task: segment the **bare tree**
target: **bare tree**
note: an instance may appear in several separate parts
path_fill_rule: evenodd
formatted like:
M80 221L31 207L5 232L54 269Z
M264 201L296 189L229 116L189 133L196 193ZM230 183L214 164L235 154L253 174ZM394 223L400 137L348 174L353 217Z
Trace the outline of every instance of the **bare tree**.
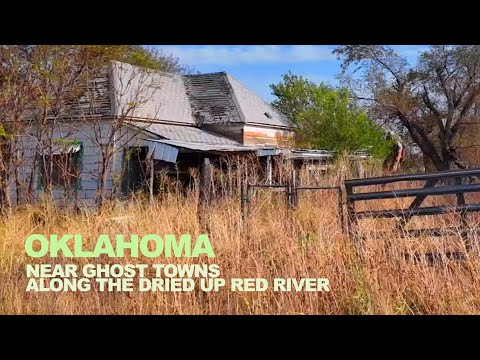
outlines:
M49 196L53 196L56 178L63 179L68 191L72 190L71 180L80 175L75 174L67 157L54 157L59 145L58 141L63 141L62 146L68 145L69 137L84 126L79 123L88 123L94 131L88 133L94 144L98 145L101 156L99 195L99 203L103 203L108 171L111 160L117 149L117 144L128 141L135 136L132 132L123 134L120 130L134 117L134 111L149 98L141 94L144 88L141 83L148 77L133 74L127 82L123 90L115 89L119 94L113 94L117 98L124 91L128 92L131 100L120 102L123 106L109 119L104 118L94 110L102 105L96 103L99 96L95 82L100 72L106 70L111 60L120 60L146 67L145 74L152 69L180 72L189 70L179 65L178 60L157 50L147 50L139 46L124 45L106 46L65 46L61 45L15 46L0 46L0 133L0 204L9 204L9 186L14 182L17 193L17 201L23 198L32 199L35 192L35 179L41 179L44 191ZM70 129L62 132L62 138L58 139L58 129Z
M5 209L12 206L9 189L14 182L17 192L16 196L17 202L21 199L19 187L20 181L19 168L23 162L22 142L18 138L27 131L28 124L25 120L29 115L36 102L39 95L35 86L35 74L33 69L29 64L34 49L30 46L11 46L1 45L0 50L0 209Z
M466 166L457 152L458 134L468 123L478 119L477 105L480 99L480 45L449 46L443 45L430 46L429 49L420 54L417 65L410 65L405 58L401 56L390 47L377 45L349 45L336 48L334 52L342 61L343 75L349 75L350 83L356 94L356 98L362 101L367 106L378 120L397 128L404 134L409 136L425 157L437 170L442 170ZM347 72L353 65L359 65L352 73ZM353 77L357 73L360 77Z
M135 67L125 63L113 62L108 70L104 67L93 73L85 96L90 105L89 112L82 110L81 121L68 124L73 129L81 133L98 149L100 156L100 161L98 173L98 189L96 199L97 204L100 208L108 198L107 193L107 184L114 156L122 152L143 130L147 129L155 118L161 105L153 101L161 87L158 76L154 76L156 70L140 67ZM114 114L110 117L94 116L97 112L94 107L99 106L97 95L98 90L95 79L105 75L104 71L109 71L110 81L110 98L114 103Z

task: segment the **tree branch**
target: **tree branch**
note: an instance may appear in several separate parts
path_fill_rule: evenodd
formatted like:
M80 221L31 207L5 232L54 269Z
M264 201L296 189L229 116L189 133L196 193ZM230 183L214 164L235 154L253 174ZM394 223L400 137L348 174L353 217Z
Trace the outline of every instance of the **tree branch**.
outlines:
M441 158L438 154L436 149L428 138L423 129L413 122L410 121L406 115L399 110L397 110L396 114L403 124L406 127L413 139L418 145L421 149L423 153L431 159L434 164L438 169L442 168L442 164L443 162Z
M451 128L451 130L452 136L456 134L465 119L468 112L472 107L474 103L475 98L479 95L480 91L480 84L475 87L475 88L470 94L465 102L465 103L456 122Z

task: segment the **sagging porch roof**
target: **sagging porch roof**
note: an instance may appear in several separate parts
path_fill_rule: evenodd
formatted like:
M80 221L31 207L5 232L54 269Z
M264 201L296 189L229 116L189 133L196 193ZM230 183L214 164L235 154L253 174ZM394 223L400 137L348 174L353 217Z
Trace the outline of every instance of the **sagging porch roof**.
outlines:
M224 152L252 152L257 150L257 148L252 146L246 146L239 144L213 144L194 142L179 141L175 140L161 139L144 139L156 143L165 144L176 147L196 151L202 151L209 152L213 151Z
M157 123L143 124L139 122L129 122L133 125L141 128L146 131L168 140L180 142L205 144L208 145L242 145L236 141L218 134L211 132L192 126L173 125L162 123Z
M158 123L142 124L138 122L129 122L129 124L143 130L142 140L155 149L155 159L174 163L177 157L178 151L182 151L220 153L239 152L244 153L249 152L256 153L258 157L273 155L280 155L288 159L317 160L333 159L336 155L335 151L304 149L293 149L279 148L274 146L256 145L243 145L232 139L192 126L173 125L162 123ZM360 152L353 157L366 158L369 156Z

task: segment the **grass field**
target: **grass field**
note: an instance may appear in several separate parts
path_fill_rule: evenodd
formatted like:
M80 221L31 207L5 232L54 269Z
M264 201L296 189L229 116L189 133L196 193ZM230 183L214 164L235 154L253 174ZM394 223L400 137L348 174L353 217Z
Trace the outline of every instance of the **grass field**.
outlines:
M302 195L297 209L291 212L287 209L281 196L262 190L255 195L247 224L242 227L238 197L231 197L218 201L207 210L210 241L215 251L216 258L147 258L95 259L95 263L215 263L220 266L221 276L227 279L235 277L290 278L329 278L331 292L231 292L228 287L216 292L140 292L124 293L91 291L87 292L26 292L25 263L86 263L88 259L44 258L33 261L25 255L24 240L30 233L55 234L78 233L93 243L101 233L113 234L191 234L195 238L200 232L195 194L180 196L172 194L152 204L145 202L132 203L126 207L113 206L100 214L65 215L48 207L23 208L6 217L0 224L0 314L471 314L480 312L479 258L473 251L464 262L449 260L433 265L423 261L415 263L405 259L404 253L436 251L441 254L451 250L464 250L463 243L458 234L443 238L411 238L393 234L383 238L374 233L379 230L388 232L392 227L392 221L364 220L361 224L365 236L363 261L356 256L352 241L341 232L337 215L337 196L327 191ZM439 226L450 223L455 215L438 218L413 219L412 227ZM382 205L388 208L397 207L398 200L394 200ZM472 226L475 226L475 216L471 216ZM392 245L387 249L385 245L387 239Z

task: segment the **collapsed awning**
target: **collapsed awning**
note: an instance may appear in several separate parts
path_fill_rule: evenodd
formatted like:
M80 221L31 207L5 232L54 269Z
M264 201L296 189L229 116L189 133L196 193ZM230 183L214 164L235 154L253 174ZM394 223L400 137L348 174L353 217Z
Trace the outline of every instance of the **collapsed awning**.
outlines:
M172 163L176 163L176 160L178 155L179 149L173 146L166 144L160 143L155 140L151 139L141 139L141 145L148 146L149 150L147 155L147 159L151 159L153 156L153 159Z
M129 123L128 124L144 131L158 136L163 140L169 140L177 142L186 143L185 145L192 144L227 145L241 145L236 141L221 135L206 130L191 126L183 126L166 124L156 123L145 124L135 123ZM148 138L151 138L148 134Z
M279 154L282 154L284 158L291 159L314 160L320 160L331 159L335 158L338 154L337 152L328 150L302 149L281 149ZM371 157L367 151L356 151L349 156L354 159L369 159Z
M279 148L271 147L265 147L263 148L257 149L257 156L259 157L270 156L274 156L279 154L280 153L280 149Z
M335 156L335 152L331 151L323 150L314 150L292 149L282 149L281 153L285 158L290 159L316 160L330 159Z
M197 152L244 152L255 151L257 147L242 145L236 141L228 138L224 136L191 126L184 126L156 123L147 124L142 127L136 123L128 123L145 131L145 138L140 140L148 147L155 159L175 163L179 151L186 150ZM162 138L153 138L147 133L151 133Z
M257 150L255 147L233 144L211 144L192 142L178 141L174 140L160 139L147 139L149 141L174 147L196 151L202 151L225 152L249 152Z
M45 155L44 156L52 154L52 155L67 154L73 154L78 152L81 150L82 146L79 142L78 144L53 144L50 150L49 146L41 151L41 155Z

